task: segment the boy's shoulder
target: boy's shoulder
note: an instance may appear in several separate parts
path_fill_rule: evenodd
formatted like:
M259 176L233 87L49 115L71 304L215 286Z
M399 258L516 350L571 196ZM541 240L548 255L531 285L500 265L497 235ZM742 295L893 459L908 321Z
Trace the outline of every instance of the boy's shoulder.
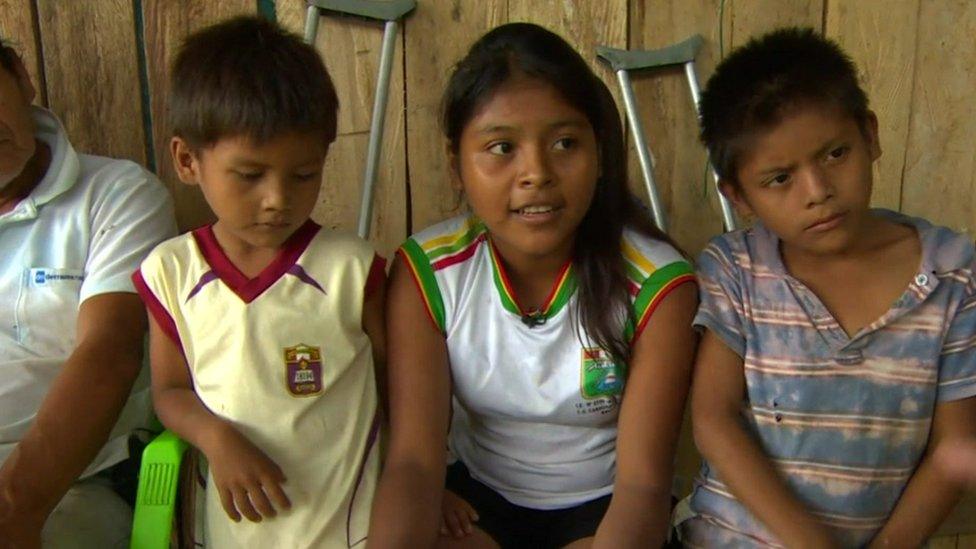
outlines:
M197 247L194 241L193 231L188 231L163 241L154 247L144 260L142 266L143 269L150 265L157 265L174 261L179 262L185 262L186 258L194 254Z
M763 226L758 223L753 227L736 230L713 237L699 255L696 264L698 274L713 275L722 272L727 275L743 273L752 273L756 271L767 272L774 270L780 263L777 238Z
M969 285L973 287L976 270L976 245L971 237L948 227L937 225L923 218L909 216L895 212L882 211L883 215L897 221L914 226L918 232L921 243L924 267L938 274L953 274L955 278L965 278L969 280Z
M316 254L327 254L333 256L348 256L372 258L376 253L375 247L368 241L351 232L328 229L324 227L319 227L318 231L314 237L307 251Z

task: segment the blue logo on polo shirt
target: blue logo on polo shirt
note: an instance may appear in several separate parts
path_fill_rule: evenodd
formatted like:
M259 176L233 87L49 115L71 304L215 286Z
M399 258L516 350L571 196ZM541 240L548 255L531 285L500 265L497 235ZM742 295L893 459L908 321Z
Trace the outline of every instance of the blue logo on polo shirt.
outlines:
M46 272L43 270L37 270L35 274L35 283L38 284L44 284L46 281Z

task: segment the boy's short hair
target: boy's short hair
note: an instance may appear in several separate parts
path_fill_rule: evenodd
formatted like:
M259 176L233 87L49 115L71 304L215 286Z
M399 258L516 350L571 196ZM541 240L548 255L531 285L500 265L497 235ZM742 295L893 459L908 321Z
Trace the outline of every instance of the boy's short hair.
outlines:
M314 48L276 24L260 17L244 16L231 19L201 30L187 37L175 58L170 75L169 118L174 136L184 139L192 149L207 147L228 136L245 135L259 144L287 131L320 132L329 144L336 138L338 101L337 94L322 60Z
M702 93L700 103L701 139L708 149L713 164L720 177L737 184L738 161L749 141L757 132L769 129L780 121L790 110L799 106L814 105L837 108L855 120L864 130L869 116L867 96L859 84L855 65L837 44L809 28L783 28L753 39L733 52L719 64Z

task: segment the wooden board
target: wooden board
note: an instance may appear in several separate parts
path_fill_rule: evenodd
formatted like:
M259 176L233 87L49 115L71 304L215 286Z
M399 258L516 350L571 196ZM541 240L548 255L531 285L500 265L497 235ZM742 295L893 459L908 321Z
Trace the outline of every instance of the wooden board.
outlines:
M784 26L807 26L822 31L823 25L824 0L777 0L773 2L766 0L737 0L727 2L725 6L731 17L728 37L729 36L732 47L744 44L751 38Z
M421 1L406 23L405 44L406 117L406 145L408 164L409 198L411 209L411 232L415 232L458 213L464 203L457 191L451 187L443 135L439 122L441 97L452 68L474 41L488 30L507 20L508 11L506 2L469 2L461 0Z
M20 55L25 65L37 92L33 103L39 105L46 105L46 90L44 84L42 61L38 52L37 19L36 5L30 0L0 0L0 37Z
M132 0L94 0L87 2L63 2L55 0L40 0L37 4L44 59L44 72L49 106L60 118L74 147L81 152L129 159L144 165L146 156L133 9Z
M339 136L329 152L323 176L323 186L313 218L327 227L351 231L356 230L360 207L376 81L380 64L383 24L358 18L330 15L320 19L316 48L324 59L339 95ZM378 174L374 189L373 210L370 238L382 256L389 257L407 236L406 152L404 142L405 127L403 61L403 25L398 34L390 81ZM278 0L277 15L282 25L299 34L303 33L305 5L304 0Z
M218 2L201 2L190 0L142 0L146 55L156 164L158 174L171 190L175 204L177 221L181 230L188 230L213 221L213 216L198 188L182 184L175 175L169 151L171 131L166 115L167 99L169 91L168 76L169 67L183 39L189 34L206 26L237 15L256 13L256 3L252 0L222 0Z
M976 142L976 104L973 100L973 91L976 87L976 42L972 39L976 31L976 2L965 0L948 0L940 2L922 2L918 18L918 38L912 108L902 191L902 210L969 233L970 237L976 236L976 158L973 153Z
M886 2L866 2L858 0L832 0L828 3L825 34L838 42L851 57L857 66L863 87L868 95L871 107L879 118L879 135L883 153L881 158L875 165L875 180L872 205L897 210L901 207L901 188L908 134L915 62L919 0L898 0Z
M696 254L711 237L721 232L722 226L716 191L706 168L706 153L698 138L698 121L683 67L675 67L631 74L644 132L654 161L654 174L659 193L666 207L670 234L688 253ZM696 59L696 71L702 85L715 66L718 56L718 37L719 0L693 0L677 3L666 0L632 3L631 26L631 49L657 49L677 43L695 34L701 34L706 42ZM646 201L645 184L634 147L633 140L629 138L629 173L632 186L636 193Z
M927 544L928 549L957 549L957 536L941 536L937 537L931 538Z
M660 196L666 206L670 234L686 251L696 254L711 237L721 232L721 217L716 194L711 178L706 172L706 153L699 141L697 117L683 68L678 67L631 74L645 136L654 160L654 174ZM695 34L701 34L706 42L696 59L699 78L712 72L717 59L718 21L719 0L690 0L683 2L654 0L631 3L630 32L630 49L656 49L677 43ZM698 471L700 458L693 442L690 413L686 413L678 443L676 461L676 488L682 496L691 491L692 480ZM630 182L635 193L647 203L647 193L632 139L628 132Z
M601 2L569 2L558 0L508 0L509 21L523 21L538 24L558 34L572 44L597 74L601 77L611 90L623 116L623 103L615 75L611 69L597 58L595 48L599 45L623 49L627 47L628 21L628 0L605 0Z

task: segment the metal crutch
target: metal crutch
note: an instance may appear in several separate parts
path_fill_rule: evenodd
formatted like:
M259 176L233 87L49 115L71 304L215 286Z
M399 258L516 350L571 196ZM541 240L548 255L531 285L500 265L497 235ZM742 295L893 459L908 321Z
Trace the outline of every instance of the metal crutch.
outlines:
M306 16L304 38L307 43L314 45L317 34L320 15L325 11L357 16L374 20L385 21L381 55L373 107L357 232L360 237L367 238L369 234L372 212L372 200L378 168L392 65L399 20L415 8L417 0L307 0L308 5Z
M657 68L681 64L684 68L697 116L699 103L699 88L695 67L695 58L704 41L700 35L695 35L681 42L664 48L652 50L623 50L602 46L597 46L596 51L599 58L609 64L616 73L624 100L626 113L632 132L650 202L655 224L663 231L667 231L667 221L654 179L650 153L641 122L628 71ZM719 197L725 231L730 231L736 229L736 222L731 205L722 193L718 191L718 175L709 161L709 169Z

